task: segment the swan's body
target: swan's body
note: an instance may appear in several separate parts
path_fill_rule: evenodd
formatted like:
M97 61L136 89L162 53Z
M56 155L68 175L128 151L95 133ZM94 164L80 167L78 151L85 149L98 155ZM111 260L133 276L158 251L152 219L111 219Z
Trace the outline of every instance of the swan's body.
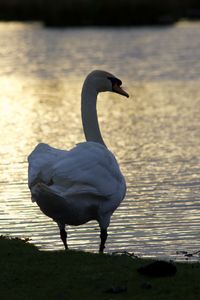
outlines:
M56 149L46 144L39 144L28 157L29 165L29 176L28 181L32 196L33 201L35 201L43 212L57 222L60 229L60 235L66 249L68 248L66 238L65 225L80 225L92 220L98 221L101 231L101 237L100 252L103 252L104 247L107 236L107 229L109 225L111 216L114 211L119 205L125 196L126 188L125 181L114 155L107 149L101 135L98 124L96 109L96 104L97 94L102 91L113 91L119 93L128 97L128 94L121 89L121 81L109 73L102 71L94 71L89 74L84 83L82 91L82 117L84 133L87 141L79 144L74 148L69 151Z

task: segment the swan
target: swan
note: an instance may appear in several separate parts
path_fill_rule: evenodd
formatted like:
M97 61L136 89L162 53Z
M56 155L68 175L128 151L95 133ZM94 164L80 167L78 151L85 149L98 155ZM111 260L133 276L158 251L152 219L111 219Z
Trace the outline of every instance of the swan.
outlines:
M98 123L96 106L97 96L99 92L104 92L108 91L120 94L124 96L129 97L128 93L121 88L122 81L110 73L100 70L94 70L86 78L83 84L81 96L81 109L83 129L85 135L86 141L78 144L69 151L57 149L46 144L42 143L38 144L28 157L28 185L31 193L32 201L37 203L43 213L54 220L58 225L60 232L60 237L66 250L68 249L67 238L66 225L81 225L91 220L95 220L99 223L100 231L100 240L99 253L103 253L107 237L107 229L109 225L111 216L125 196L126 190L126 183L115 157L108 149L101 135Z

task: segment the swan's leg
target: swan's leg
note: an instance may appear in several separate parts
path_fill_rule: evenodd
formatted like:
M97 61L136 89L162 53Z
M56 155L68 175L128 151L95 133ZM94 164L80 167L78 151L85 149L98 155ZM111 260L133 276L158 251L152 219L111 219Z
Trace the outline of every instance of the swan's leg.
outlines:
M68 250L67 239L67 234L65 229L65 225L58 224L60 231L60 237L63 243L66 250Z
M107 229L109 225L110 221L110 216L111 218L110 212L109 214L103 215L101 215L99 219L100 233L100 238L101 240L99 249L99 253L103 253L105 248L105 244L107 239L108 233L107 234Z
M100 236L101 241L99 249L99 253L103 253L105 247L105 243L107 239L108 234L107 233L107 229L102 229L101 227L101 231Z
M67 234L65 230L66 229L60 229L60 236L62 241L64 245L66 250L68 250L67 239Z

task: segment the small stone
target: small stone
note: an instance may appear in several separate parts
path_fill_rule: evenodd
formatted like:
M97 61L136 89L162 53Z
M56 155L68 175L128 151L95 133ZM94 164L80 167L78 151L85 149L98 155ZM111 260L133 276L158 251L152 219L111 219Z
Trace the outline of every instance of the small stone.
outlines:
M141 288L146 289L151 289L152 287L151 283L149 282L144 282L143 284L142 282Z
M105 291L106 293L110 293L117 294L127 292L127 288L128 287L124 286L119 287L121 286L114 287L114 286L110 288Z

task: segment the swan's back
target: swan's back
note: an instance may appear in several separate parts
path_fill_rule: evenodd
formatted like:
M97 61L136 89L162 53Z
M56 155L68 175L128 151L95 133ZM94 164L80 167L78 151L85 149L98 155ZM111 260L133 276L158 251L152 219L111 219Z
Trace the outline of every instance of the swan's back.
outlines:
M125 192L125 181L114 156L106 147L98 143L92 142L85 142L79 144L74 148L69 151L59 150L44 144L39 144L34 150L29 157L29 186L32 186L36 182L42 182L47 184L51 183L53 190L54 188L67 198L67 195L84 194L88 193L105 197L105 199L110 199L115 198L116 206L123 199Z

